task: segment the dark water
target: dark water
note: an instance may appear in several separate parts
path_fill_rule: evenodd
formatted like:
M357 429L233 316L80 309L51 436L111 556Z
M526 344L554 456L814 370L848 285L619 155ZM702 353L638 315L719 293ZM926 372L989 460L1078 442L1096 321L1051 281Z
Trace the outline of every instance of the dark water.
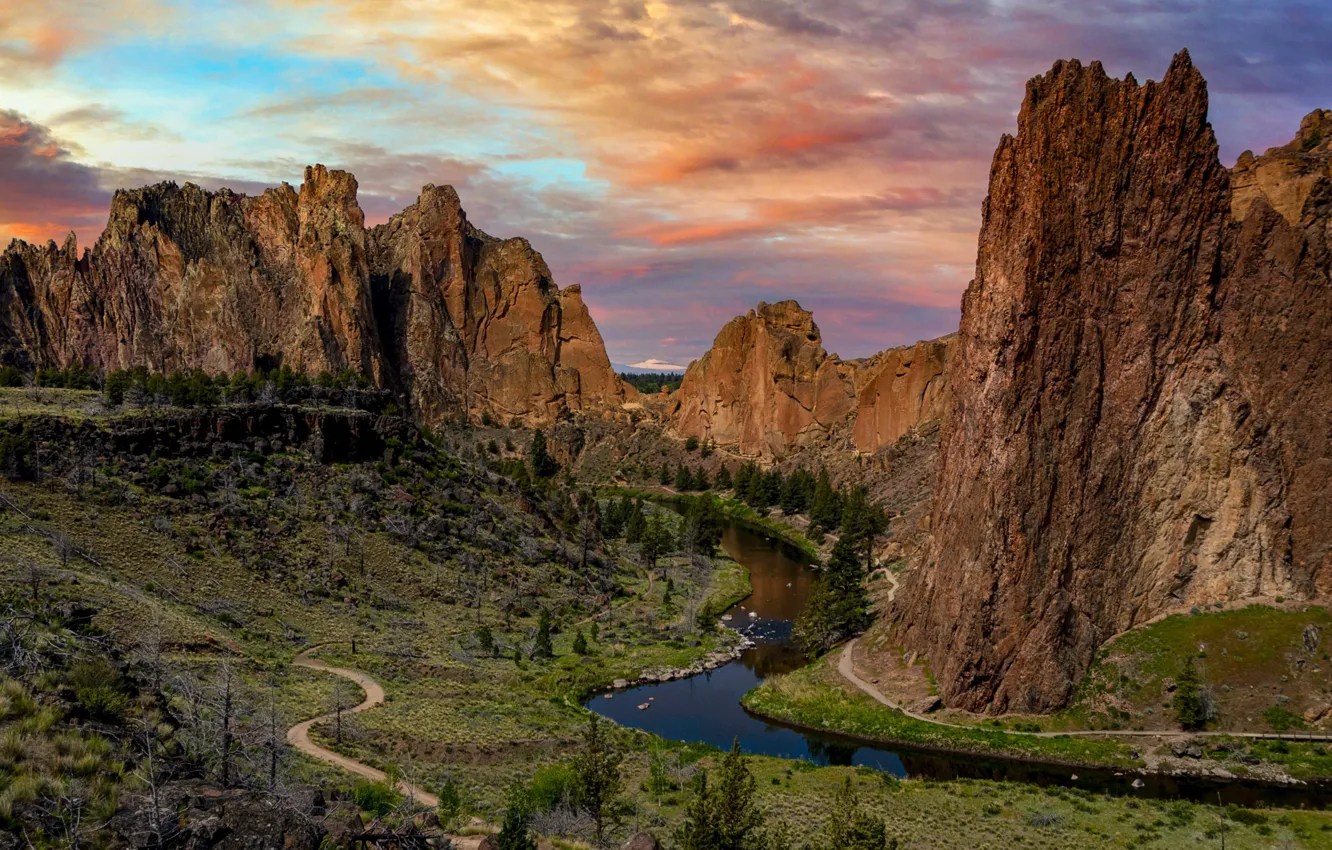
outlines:
M586 706L622 725L642 729L671 740L704 743L728 750L736 737L746 753L809 760L817 764L866 766L898 776L940 780L971 778L1078 787L1094 792L1210 802L1255 806L1325 808L1332 804L1332 786L1294 787L1162 776L1115 775L1113 771L1077 768L868 743L845 736L804 731L755 717L741 707L739 700L768 676L789 672L807 663L790 639L792 625L807 600L814 574L798 549L735 525L724 534L723 548L750 571L753 594L730 610L730 626L751 637L757 643L736 660L713 671L685 679L637 687L590 699ZM1133 779L1140 778L1144 787L1132 788ZM639 711L638 705L650 702L651 708Z

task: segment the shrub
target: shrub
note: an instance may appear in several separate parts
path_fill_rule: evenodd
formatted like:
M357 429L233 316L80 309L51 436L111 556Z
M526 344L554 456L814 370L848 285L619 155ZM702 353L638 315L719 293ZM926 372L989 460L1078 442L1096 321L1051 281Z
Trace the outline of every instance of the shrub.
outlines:
M378 817L383 817L396 809L401 802L401 795L385 782L377 782L363 781L356 784L353 790L353 798L359 808Z
M531 779L527 795L527 800L531 810L537 812L550 810L568 802L571 797L575 778L571 767L566 764L552 764L540 768Z
M1292 728L1302 728L1304 724L1301 718L1282 705L1274 705L1265 710L1263 716L1271 728L1278 733L1284 732Z
M73 692L75 702L91 717L103 720L115 720L121 717L130 703L119 671L104 658L94 658L74 663L67 676L67 681Z

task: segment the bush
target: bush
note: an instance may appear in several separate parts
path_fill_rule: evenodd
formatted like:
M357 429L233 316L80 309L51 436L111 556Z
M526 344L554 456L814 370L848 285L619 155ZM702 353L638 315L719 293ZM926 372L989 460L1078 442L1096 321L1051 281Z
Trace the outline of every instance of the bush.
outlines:
M1265 710L1263 716L1271 728L1280 734L1292 728L1302 728L1304 724L1301 718L1282 705L1274 705Z
M78 662L71 668L67 676L67 681L72 690L76 704L91 717L102 720L118 720L129 706L129 699L119 672L110 662L100 657Z
M377 817L383 817L396 809L401 804L401 795L385 782L375 782L363 781L356 784L353 790L353 798L359 808Z
M33 450L33 441L26 429L17 433L5 433L0 436L0 475L13 480L25 480L32 477L31 457Z
M551 764L538 769L530 782L526 799L531 811L537 812L548 811L570 801L573 791L574 775L571 767L566 764Z
M16 368L11 366L0 368L0 387L14 388L24 386L25 382L24 374Z

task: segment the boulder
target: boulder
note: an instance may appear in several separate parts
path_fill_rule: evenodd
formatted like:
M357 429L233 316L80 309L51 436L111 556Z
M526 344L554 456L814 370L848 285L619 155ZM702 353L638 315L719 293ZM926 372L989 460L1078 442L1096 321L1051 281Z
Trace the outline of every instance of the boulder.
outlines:
M661 850L661 845L656 838L649 833L645 832L639 832L633 836L622 846L622 850Z

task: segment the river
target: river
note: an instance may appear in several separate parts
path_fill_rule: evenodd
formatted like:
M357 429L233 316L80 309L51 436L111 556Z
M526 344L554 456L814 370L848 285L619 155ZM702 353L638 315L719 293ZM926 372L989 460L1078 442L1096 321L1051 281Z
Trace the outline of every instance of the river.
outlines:
M963 777L1077 787L1095 792L1215 802L1252 806L1325 808L1332 804L1332 786L1286 786L1188 777L1117 775L1112 771L884 745L839 735L815 733L758 718L740 706L740 699L767 677L796 670L807 662L791 640L791 626L807 599L815 576L799 549L734 524L727 528L721 544L727 553L749 570L754 593L729 610L729 624L756 642L736 660L713 671L684 679L637 687L588 699L587 707L624 726L638 728L675 741L704 743L727 750L737 737L746 753L812 761L817 764L867 766L903 778L953 779ZM651 708L639 711L638 705L650 702ZM1144 785L1132 788L1135 777Z

